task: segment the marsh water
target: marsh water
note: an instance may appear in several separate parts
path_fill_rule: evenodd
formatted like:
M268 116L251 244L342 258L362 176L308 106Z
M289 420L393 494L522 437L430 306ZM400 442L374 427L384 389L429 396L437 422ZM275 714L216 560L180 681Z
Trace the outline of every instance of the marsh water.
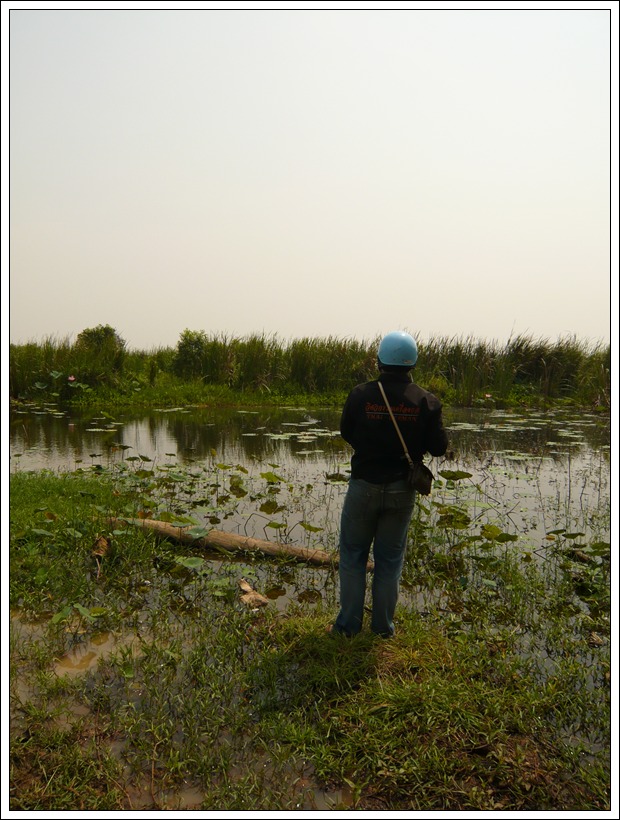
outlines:
M156 471L180 467L188 470L231 469L242 466L246 475L264 476L268 471L299 487L314 487L315 507L311 524L324 530L336 527L351 451L339 435L339 410L296 407L267 408L256 410L185 408L156 409L148 413L98 414L33 405L11 413L10 456L11 471L50 470L57 472L119 467L146 468ZM610 416L564 409L519 411L447 408L444 415L451 446L446 456L429 462L436 476L445 470L470 472L472 481L485 488L491 505L496 504L510 517L515 531L535 544L563 518L566 526L588 527L587 511L608 503L610 491ZM264 538L265 517L257 514L249 524L249 500L237 497L234 510L222 528ZM316 488L329 486L329 499L317 496ZM308 505L297 518L308 520Z

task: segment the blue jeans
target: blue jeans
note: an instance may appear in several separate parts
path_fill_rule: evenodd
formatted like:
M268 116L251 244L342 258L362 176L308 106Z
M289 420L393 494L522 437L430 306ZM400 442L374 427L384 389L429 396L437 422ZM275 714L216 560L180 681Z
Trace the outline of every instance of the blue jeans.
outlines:
M412 515L416 494L405 479L386 484L373 484L360 479L350 479L341 517L339 570L340 590L340 609L333 630L350 636L359 632L362 627L366 586L367 565L370 549L373 544L374 571L372 585L372 606L371 631L388 638L394 634L393 618L398 598L399 586L407 544L407 534Z

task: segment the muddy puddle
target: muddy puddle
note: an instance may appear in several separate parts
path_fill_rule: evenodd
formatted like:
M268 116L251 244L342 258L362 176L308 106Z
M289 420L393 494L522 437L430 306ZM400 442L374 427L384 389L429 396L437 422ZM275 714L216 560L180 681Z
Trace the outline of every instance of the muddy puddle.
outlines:
M101 659L107 659L119 646L130 647L134 656L139 655L139 642L137 637L122 637L110 632L104 632L93 635L87 640L77 645L56 661L54 669L58 676L67 675L72 676L81 675L95 669Z
M53 672L58 678L75 682L90 675L96 677L100 664L113 659L116 653L122 652L125 663L128 657L135 659L142 654L143 639L138 634L130 632L123 634L107 631L81 636L68 628L67 635L74 645L53 662ZM134 771L127 761L127 739L123 737L100 739L100 752L105 751L122 766L124 778L123 787L131 810L149 810L155 807L166 810L199 811L207 796L203 788L189 781L172 790L154 792L151 777ZM292 793L298 795L296 807L302 810L327 811L350 808L354 800L352 790L346 785L336 788L322 788L317 785L312 766L304 762L296 764L291 761L286 774L292 785ZM69 696L62 699L62 705L48 704L47 723L59 732L69 732L80 726L87 726L98 720L89 706ZM17 738L27 729L24 708L38 700L36 685L26 677L16 676L11 683L11 732ZM16 645L35 645L46 640L46 621L29 622L21 618L18 612L11 614L11 635ZM275 774L269 754L253 756L250 765L263 778L282 777L282 770ZM232 781L247 777L248 769L242 764L232 765L228 775ZM135 697L140 698L140 686L136 684ZM274 601L285 596L275 593Z

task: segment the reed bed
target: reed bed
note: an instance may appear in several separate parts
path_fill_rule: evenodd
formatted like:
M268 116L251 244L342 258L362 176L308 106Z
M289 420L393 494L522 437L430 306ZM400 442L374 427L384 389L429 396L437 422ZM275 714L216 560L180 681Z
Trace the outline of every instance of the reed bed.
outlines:
M104 396L108 400L133 398L162 396L174 402L190 391L192 401L206 401L211 392L233 391L238 400L259 398L267 402L301 394L342 396L355 384L375 376L378 339L359 340L332 336L283 340L275 335L255 334L243 337L184 330L175 348L156 348L149 351L130 350L112 327L100 327L83 331L74 344L68 339L45 338L41 343L11 344L9 359L10 398L15 401L37 398L64 403L86 403ZM467 337L435 337L419 341L419 360L413 378L453 406L505 406L563 400L584 406L609 409L611 386L611 345L585 342L573 337L552 340L520 334L504 343Z

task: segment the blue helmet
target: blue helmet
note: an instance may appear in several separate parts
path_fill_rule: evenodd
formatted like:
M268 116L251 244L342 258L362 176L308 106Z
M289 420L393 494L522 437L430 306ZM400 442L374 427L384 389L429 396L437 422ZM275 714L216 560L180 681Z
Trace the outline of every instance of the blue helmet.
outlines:
M379 346L378 355L379 364L391 366L412 367L416 364L418 356L417 344L411 335L402 331L394 331L386 335L382 340Z

